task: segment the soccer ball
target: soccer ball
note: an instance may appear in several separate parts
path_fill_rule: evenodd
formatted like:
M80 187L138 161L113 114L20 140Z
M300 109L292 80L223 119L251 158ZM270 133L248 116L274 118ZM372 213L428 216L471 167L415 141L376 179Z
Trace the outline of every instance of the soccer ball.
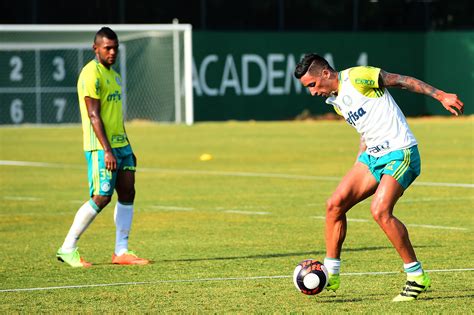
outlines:
M309 295L315 295L320 293L327 286L328 282L328 272L326 267L320 262L316 260L312 259L307 259L299 263L296 267L293 274L293 278L294 284L297 289L304 294Z

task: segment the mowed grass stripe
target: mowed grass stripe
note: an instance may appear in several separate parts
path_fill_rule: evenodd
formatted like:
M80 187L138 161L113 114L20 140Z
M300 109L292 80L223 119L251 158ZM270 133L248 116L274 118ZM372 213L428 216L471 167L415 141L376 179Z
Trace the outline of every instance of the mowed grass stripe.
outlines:
M104 283L100 284L89 284L79 285L59 286L43 287L29 288L1 289L0 293L14 292L35 291L70 289L76 289L89 288L102 287L125 286L150 285L172 283L186 283L232 281L266 280L281 279L287 279L293 277L290 275L277 275L273 276L264 276L242 277L203 278L189 279L164 280L133 282ZM372 276L389 275L400 274L400 271L392 272L363 272L341 273L341 276ZM449 272L467 272L474 271L474 268L460 268L456 269L441 269L425 270L430 273Z
M433 229L457 230L462 231L467 231L470 229L461 227L441 226L437 225L421 224L415 224L405 223L405 226L412 227L417 227ZM370 222L372 221L367 219L347 218L348 223L349 222L360 222L365 223ZM312 216L312 218L323 220L327 219L323 216Z
M284 179L307 180L334 181L340 181L341 177L325 176L299 175L292 174L272 173L244 172L216 171L174 169L148 168L138 168L137 171L142 172L154 172L172 174L206 175L223 176L248 177L254 177L277 178ZM54 168L58 168L65 169L63 168L85 169L85 166L55 163L34 162L20 161L0 160L0 165L7 166L39 167ZM474 188L474 184L466 183L434 182L415 182L412 184L419 186L450 187L470 188Z
M81 128L22 128L0 129L1 144L0 161L35 161L52 163L38 163L36 167L0 166L3 205L0 220L1 241L0 289L44 287L44 291L0 293L4 301L0 306L1 313L48 312L74 313L149 312L178 313L325 313L330 309L333 313L381 312L398 314L413 312L414 303L395 304L390 301L400 291L405 279L398 255L367 212L367 204L355 207L348 216L369 222L351 222L345 245L343 272L372 271L371 275L346 275L341 292L336 295L325 293L314 299L298 293L291 282L292 269L304 258L324 259L324 221L313 219L312 215L324 216L324 202L354 161L359 141L357 133L343 122L318 121L312 122L200 123L190 127L127 122L127 130L138 158L136 213L132 228L131 249L156 262L146 267L113 267L110 263L115 237L112 204L94 222L78 243L83 258L96 263L90 270L72 269L56 261L55 253L64 240L76 211L87 192L87 173L81 146ZM410 227L411 238L426 269L474 268L472 247L474 224L471 214L473 197L473 119L447 119L411 120L410 125L420 144L423 167L422 175L401 200L399 210L407 223L468 228L468 231ZM416 312L471 313L472 295L459 283L473 283L474 272L433 273L433 290L416 303ZM49 290L49 287L99 284L107 287ZM268 215L225 214L226 210L272 213ZM130 285L130 282L178 281L174 284ZM239 280L251 276L279 276L283 279ZM41 200L7 200L4 196L41 198ZM198 158L204 153L213 154L213 161L203 162ZM378 276L372 273L377 271L390 274ZM468 184L467 188L450 185ZM194 208L190 212L179 208Z

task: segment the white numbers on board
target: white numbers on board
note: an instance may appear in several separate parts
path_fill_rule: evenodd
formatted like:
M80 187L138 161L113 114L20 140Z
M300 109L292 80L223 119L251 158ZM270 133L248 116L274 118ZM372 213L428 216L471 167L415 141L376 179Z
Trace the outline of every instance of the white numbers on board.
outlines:
M66 103L67 103L65 98L55 98L53 102L53 104L56 108L57 106L56 118L56 122L61 122L63 119L63 115L66 107Z
M12 68L11 72L10 73L10 80L13 81L17 82L18 81L22 81L23 77L22 70L23 66L23 62L22 59L18 56L12 56L10 59L9 63Z
M65 63L63 58L58 56L55 56L52 62L53 66L55 66L55 70L53 73L53 77L55 81L63 81L65 77L66 73L65 68Z
M13 123L17 124L22 122L24 117L23 106L23 102L19 99L14 99L11 104L10 109L10 115Z
M368 54L366 52L362 52L359 57L357 61L357 65L362 66L367 66L368 64Z

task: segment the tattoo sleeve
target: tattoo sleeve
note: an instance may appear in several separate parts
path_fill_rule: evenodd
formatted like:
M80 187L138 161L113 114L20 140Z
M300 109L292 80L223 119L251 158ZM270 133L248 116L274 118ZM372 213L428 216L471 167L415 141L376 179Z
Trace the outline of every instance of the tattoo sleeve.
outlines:
M380 73L379 83L386 87L397 87L406 89L412 92L423 94L436 98L436 96L439 90L432 86L420 80L410 76L401 75L399 74L389 73L382 70Z

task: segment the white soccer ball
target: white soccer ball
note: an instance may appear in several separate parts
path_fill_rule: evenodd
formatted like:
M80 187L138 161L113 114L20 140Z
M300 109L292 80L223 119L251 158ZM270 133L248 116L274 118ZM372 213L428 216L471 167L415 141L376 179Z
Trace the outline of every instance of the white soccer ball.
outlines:
M293 275L293 281L295 286L298 290L304 294L308 295L312 295L319 294L327 286L328 280L328 272L326 267L320 262L316 260L312 259L308 259L299 263L294 270Z

